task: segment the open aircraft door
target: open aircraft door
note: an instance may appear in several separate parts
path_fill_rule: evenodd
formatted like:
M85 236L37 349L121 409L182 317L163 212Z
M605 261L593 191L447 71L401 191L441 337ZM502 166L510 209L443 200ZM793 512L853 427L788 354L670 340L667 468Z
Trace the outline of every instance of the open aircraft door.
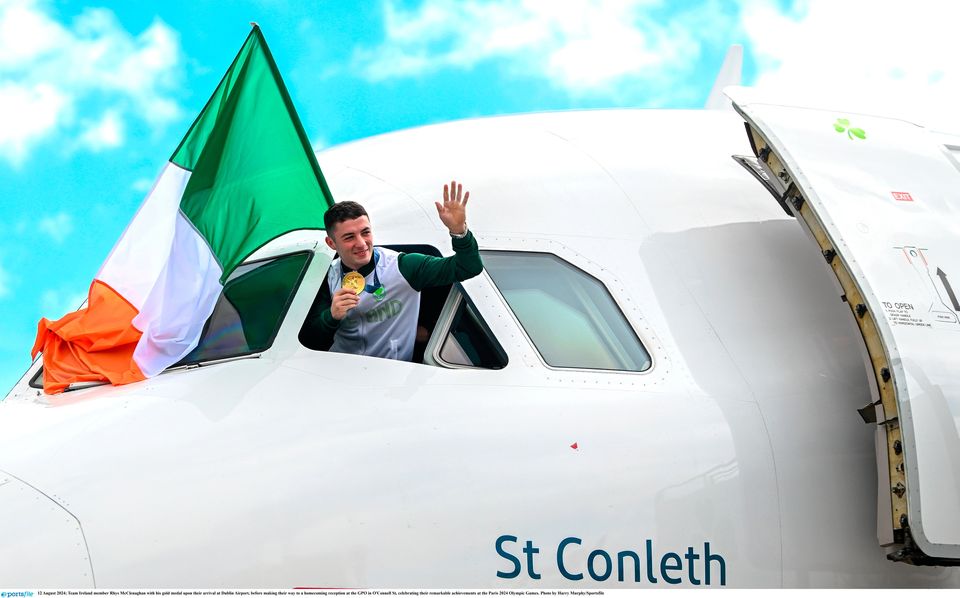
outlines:
M836 276L865 341L869 367L875 379L874 402L859 411L866 422L877 426L879 489L878 535L882 545L891 547L887 558L914 564L960 565L960 300L960 137L941 135L905 121L851 113L784 106L755 100L750 89L734 88L726 91L743 117L756 158L736 157L755 174L809 233Z

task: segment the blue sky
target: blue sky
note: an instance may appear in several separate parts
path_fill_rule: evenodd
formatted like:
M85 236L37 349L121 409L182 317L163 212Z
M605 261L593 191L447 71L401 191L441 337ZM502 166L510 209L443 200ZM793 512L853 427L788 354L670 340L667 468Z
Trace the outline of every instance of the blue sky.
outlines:
M744 82L812 103L831 102L899 115L956 129L960 71L951 42L957 9L949 2L703 0L699 1L613 0L376 0L353 2L275 0L127 2L0 0L0 314L0 391L12 385L27 366L39 317L55 319L79 306L95 273L246 37L250 20L260 23L308 134L318 149L388 131L468 117L548 110L630 107L700 108L703 104L730 43L744 44Z

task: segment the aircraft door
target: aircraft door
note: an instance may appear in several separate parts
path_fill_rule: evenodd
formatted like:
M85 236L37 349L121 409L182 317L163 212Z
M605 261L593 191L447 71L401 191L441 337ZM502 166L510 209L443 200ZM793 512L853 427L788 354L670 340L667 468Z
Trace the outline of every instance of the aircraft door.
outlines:
M859 411L867 422L877 424L880 544L892 546L891 559L916 564L960 564L960 435L960 379L957 375L956 355L960 353L960 304L955 286L960 275L960 165L952 151L960 145L960 138L945 139L909 122L850 113L799 108L756 102L745 89L730 90L737 111L744 117L752 148L778 201L800 221L834 272L865 341L870 369L875 377L874 403Z

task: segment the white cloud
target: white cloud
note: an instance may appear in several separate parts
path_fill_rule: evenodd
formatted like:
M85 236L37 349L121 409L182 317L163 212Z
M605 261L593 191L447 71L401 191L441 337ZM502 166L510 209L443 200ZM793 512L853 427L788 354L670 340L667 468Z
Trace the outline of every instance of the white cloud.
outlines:
M917 0L910 2L851 0L840 2L817 0L796 3L789 15L779 13L766 2L754 0L743 6L743 23L760 71L755 85L797 103L899 116L923 123L960 131L960 113L955 109L960 92L960 64L956 59L956 24L960 18L960 4L933 0Z
M2 0L0 4L0 156L14 164L22 163L33 145L58 133L79 137L86 147L97 150L122 144L124 120L134 115L152 125L160 125L179 116L180 108L174 96L181 71L182 57L176 32L158 19L136 37L126 31L111 11L104 9L86 9L68 25L55 20L38 0ZM92 102L98 103L99 121L93 124L80 117Z
M65 110L69 101L67 96L55 87L46 83L20 84L1 82L0 87L0 154L15 163L19 163L26 154L30 142L45 135L54 129Z
M385 6L386 39L379 47L358 49L354 65L371 81L418 75L448 67L469 68L485 60L504 59L524 75L543 76L559 87L574 93L607 93L625 79L648 81L676 80L691 69L700 53L702 40L717 38L734 25L731 15L725 15L719 3L708 0L675 12L667 20L657 13L663 3L656 0L518 0L427 0L414 9L406 10L387 0Z
M140 178L135 181L131 186L132 190L141 193L145 194L151 190L155 182L153 179L145 178Z
M87 292L79 292L62 289L48 289L42 292L40 299L40 307L43 317L53 320L58 319L64 315L77 310L87 298Z
M45 233L55 242L59 244L63 242L72 232L74 227L72 219L70 215L64 212L59 213L41 218L37 226L39 230Z
M80 138L80 144L94 151L99 151L103 149L116 147L122 144L124 135L123 130L123 124L116 112L111 110L106 113L99 121L92 123L85 129Z
M29 62L44 54L54 51L56 47L66 43L66 32L64 28L36 9L33 2L21 2L14 0L9 0L4 3L0 20L0 66L7 66Z
M379 45L356 49L352 68L370 81L425 75L443 69L468 69L495 59L504 72L542 78L573 95L620 95L623 90L643 89L655 96L648 104L676 104L700 95L711 81L691 81L705 49L717 53L717 59L730 41L745 41L747 60L757 66L756 86L774 91L787 101L894 115L960 132L960 115L954 98L960 95L960 62L956 61L955 25L960 19L960 3L937 0L918 0L907 3L891 0L795 0L789 7L767 0L668 2L664 0L425 0L411 7L400 0L383 0L385 38Z

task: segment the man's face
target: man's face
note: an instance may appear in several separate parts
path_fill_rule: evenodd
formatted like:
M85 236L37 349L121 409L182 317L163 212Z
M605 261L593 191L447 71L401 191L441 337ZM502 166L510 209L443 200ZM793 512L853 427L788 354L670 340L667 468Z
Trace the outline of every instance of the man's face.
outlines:
M367 215L355 219L343 221L334 225L333 230L327 232L326 242L329 247L337 251L343 264L349 268L355 270L369 263L372 257L373 247L372 231Z

